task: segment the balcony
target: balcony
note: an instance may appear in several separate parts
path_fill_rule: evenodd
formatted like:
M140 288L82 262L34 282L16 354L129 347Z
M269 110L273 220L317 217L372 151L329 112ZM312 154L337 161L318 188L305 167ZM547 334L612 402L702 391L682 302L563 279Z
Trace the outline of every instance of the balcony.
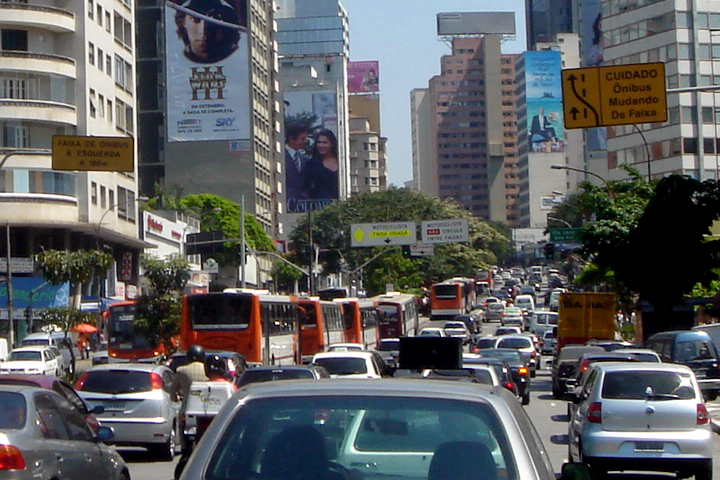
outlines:
M67 104L49 101L35 100L26 100L0 99L0 119L14 119L32 121L47 122L77 126L77 115L75 107Z
M58 55L35 53L20 51L14 51L0 50L0 70L5 71L30 72L61 75L67 77L76 79L76 67L75 60L71 58Z
M60 33L71 33L75 32L75 15L71 12L58 8L53 7L20 3L3 2L0 2L0 25L6 28L34 28L47 30Z

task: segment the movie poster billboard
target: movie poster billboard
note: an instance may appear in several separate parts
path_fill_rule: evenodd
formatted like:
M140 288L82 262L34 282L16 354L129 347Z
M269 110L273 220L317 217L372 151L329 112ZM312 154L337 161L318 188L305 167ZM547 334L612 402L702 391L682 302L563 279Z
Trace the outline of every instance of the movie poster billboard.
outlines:
M525 63L528 135L529 152L534 153L556 153L565 151L564 127L562 101L561 68L561 56L559 51L527 51L525 55Z
M602 15L601 0L583 0L580 5L581 27L581 54L583 66L590 67L603 65L603 61L604 35L602 29ZM598 151L602 151L606 150L607 142L607 131L606 127L592 128L586 129L585 133L586 137L586 143L588 150Z
M285 112L285 187L288 213L301 213L320 209L339 198L339 183L340 165L337 140L338 122L337 93L333 90L324 91L300 91L286 92L284 96Z
M348 79L348 92L357 94L368 93L375 93L379 91L379 61L352 61L348 63L347 71Z
M181 0L166 2L165 14L166 26L166 42L167 137L170 142L249 139L250 135L248 50L247 13L245 0Z

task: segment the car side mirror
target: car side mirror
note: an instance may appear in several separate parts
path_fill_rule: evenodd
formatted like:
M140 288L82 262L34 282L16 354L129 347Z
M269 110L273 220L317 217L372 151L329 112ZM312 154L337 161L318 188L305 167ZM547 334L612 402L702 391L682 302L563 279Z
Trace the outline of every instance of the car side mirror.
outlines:
M594 480L595 477L591 468L587 465L583 463L571 462L573 463L566 463L562 465L560 480Z
M110 440L114 438L114 431L111 427L103 426L99 426L95 439L99 442L105 442Z

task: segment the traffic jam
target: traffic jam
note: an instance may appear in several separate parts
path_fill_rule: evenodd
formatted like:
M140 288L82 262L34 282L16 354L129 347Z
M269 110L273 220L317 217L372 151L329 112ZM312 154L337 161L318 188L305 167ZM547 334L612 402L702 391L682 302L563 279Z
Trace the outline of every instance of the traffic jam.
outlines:
M368 298L350 297L347 288L322 289L317 296L280 295L261 290L237 289L184 295L176 351L168 351L157 339L137 333L134 301L119 302L108 307L95 349L85 354L69 332L46 332L30 334L0 362L0 478L43 479L109 478L115 480L145 479L392 480L472 480L634 478L713 478L716 435L711 415L720 389L720 360L716 345L717 325L701 325L690 330L654 333L640 346L621 340L615 294L570 291L561 272L544 266L478 271L475 278L453 277L431 286L423 297L392 291Z

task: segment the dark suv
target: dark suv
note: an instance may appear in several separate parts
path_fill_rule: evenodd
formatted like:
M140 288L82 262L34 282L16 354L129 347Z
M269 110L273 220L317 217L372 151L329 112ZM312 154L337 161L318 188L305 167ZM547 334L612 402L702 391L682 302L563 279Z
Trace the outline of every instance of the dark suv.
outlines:
M577 363L581 356L590 353L607 353L604 349L598 346L572 345L567 345L563 347L555 358L552 367L552 393L554 398L563 398L567 390L566 383L568 379L576 377Z
M720 359L717 349L710 336L702 331L671 331L654 334L647 341L645 347L656 351L664 362L683 364L691 368L694 372L704 397L709 400L715 400L720 392Z

